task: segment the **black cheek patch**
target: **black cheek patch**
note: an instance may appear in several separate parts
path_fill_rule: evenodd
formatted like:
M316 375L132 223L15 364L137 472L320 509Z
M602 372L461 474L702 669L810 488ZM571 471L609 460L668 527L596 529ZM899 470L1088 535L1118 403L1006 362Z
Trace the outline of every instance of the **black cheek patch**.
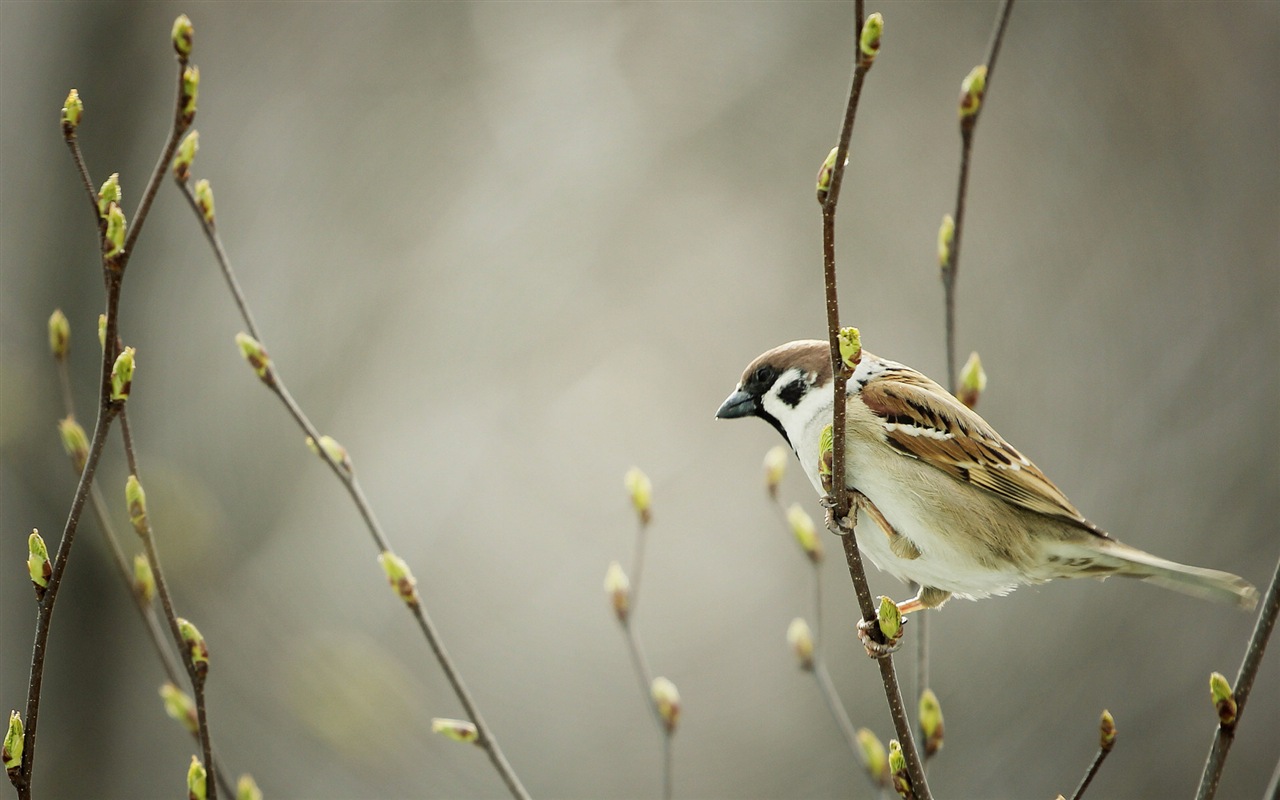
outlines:
M802 379L798 379L789 383L780 391L779 396L780 400L793 408L797 406L808 389L808 384Z

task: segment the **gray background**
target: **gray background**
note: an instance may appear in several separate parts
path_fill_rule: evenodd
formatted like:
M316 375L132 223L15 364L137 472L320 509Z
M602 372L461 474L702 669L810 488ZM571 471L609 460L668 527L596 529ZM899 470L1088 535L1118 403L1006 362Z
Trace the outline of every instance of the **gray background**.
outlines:
M869 794L816 693L782 642L790 618L810 614L809 570L762 494L759 461L778 437L762 423L715 423L711 415L751 357L780 341L823 334L816 169L835 139L850 70L852 7L840 4L102 4L0 3L0 313L0 531L4 531L0 689L4 709L24 707L33 615L21 560L30 527L56 542L74 486L53 430L61 410L43 326L54 306L72 318L76 401L91 420L101 293L92 228L55 120L69 86L85 99L82 143L96 182L119 170L131 211L166 130L173 90L168 31L177 12L193 16L201 77L197 176L213 180L220 225L280 370L319 426L347 444L394 545L410 562L453 655L528 788L538 797L651 797L658 793L659 746L600 585L610 559L628 560L634 528L620 478L635 463L654 478L656 511L637 622L656 670L677 682L686 706L674 756L679 797L825 797ZM1280 5L1263 3L1031 3L1016 7L978 135L959 291L960 349L980 349L992 380L980 410L1093 519L1133 545L1266 582L1276 562L1280 220ZM121 329L140 361L130 409L162 554L181 612L197 622L212 646L211 723L225 761L277 798L502 796L483 755L429 734L429 718L461 714L411 621L388 592L354 510L234 349L239 321L190 212L166 183L127 274ZM1189 795L1213 730L1206 675L1236 672L1253 617L1137 583L1058 583L979 603L955 602L934 616L934 674L949 738L930 775L939 797L1047 797L1071 791L1094 751L1100 709L1116 713L1121 742L1095 785L1099 798ZM944 365L934 232L952 203L958 150L954 106L959 80L984 54L994 3L885 3L885 47L864 92L840 222L842 309L872 349L940 377ZM180 794L192 744L163 714L155 692L162 675L90 521L75 550L51 639L37 779L43 797L170 797ZM839 557L825 564L829 666L856 723L891 734L876 670L852 640L856 607ZM1258 797L1279 755L1280 657L1264 665L1221 796ZM117 499L125 474L114 436L99 477ZM782 491L818 513L812 490L794 468ZM872 571L873 589L904 598L906 588ZM120 534L136 548L119 501Z

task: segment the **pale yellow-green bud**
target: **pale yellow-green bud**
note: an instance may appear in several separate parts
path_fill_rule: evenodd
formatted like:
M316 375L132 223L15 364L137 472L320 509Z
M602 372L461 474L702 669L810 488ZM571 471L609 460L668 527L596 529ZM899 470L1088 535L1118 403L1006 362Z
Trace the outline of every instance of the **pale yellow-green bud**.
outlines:
M902 620L902 615L896 604L889 597L881 596L879 604L878 615L879 628L886 638L891 642L897 639L901 632Z
M7 731L3 741L3 747L2 758L6 771L19 769L21 764L24 748L24 729L22 720L17 711L11 711Z
M833 478L833 448L834 444L833 429L832 424L828 424L820 431L819 452L819 461L818 470L823 490L828 493L832 492Z
M84 430L72 416L69 416L59 422L59 431L64 450L71 460L75 472L78 476L83 470L89 453L89 442Z
M137 554L134 558L134 590L142 605L150 605L154 597L156 588L155 578L149 561L143 554Z
M198 66L190 66L184 69L182 80L182 110L185 124L190 124L196 114L200 75Z
M1113 748L1117 735L1117 731L1114 719L1109 710L1103 710L1100 720L1100 749L1108 752Z
M680 697L676 686L668 679L664 677L656 677L651 684L651 695L659 716L668 735L675 733L680 713Z
M823 559L823 550L812 519L799 504L792 504L787 511L787 518L793 534L797 542L810 560L816 564L821 563Z
M957 398L970 409L975 407L987 385L987 376L982 366L978 353L973 351L961 370L957 390Z
M181 14L175 19L172 30L172 40L175 51L179 57L184 59L191 54L193 43L193 26L187 15Z
M624 476L624 483L634 507L642 523L647 525L651 520L652 484L647 475L637 467L631 467Z
M98 320L98 337L101 348L105 349L105 341L107 322L107 318L105 314L100 314Z
M889 775L888 770L888 759L884 745L872 731L866 728L859 728L855 734L865 767L872 778L877 784L884 786L888 784Z
M149 527L145 492L137 476L131 474L126 480L125 494L128 513L132 524L135 530L139 535L144 536L148 533Z
M631 589L629 579L619 562L613 560L608 567L604 582L605 591L610 597L612 606L619 621L625 623L629 615L630 609L630 595Z
M51 350L55 359L60 362L66 359L69 349L69 341L70 333L69 322L61 309L55 309L48 321L48 331Z
M125 217L118 204L111 202L106 213L106 230L104 236L106 245L105 256L110 257L118 256L123 250L127 225Z
M842 362L846 369L853 370L861 360L862 354L862 347L859 328L854 327L846 327L839 330L838 341Z
M136 364L136 349L132 347L125 347L115 360L110 378L111 382L111 401L124 401L128 399L131 390L131 386Z
M206 641L194 624L183 618L176 618L180 634L188 649L188 654L191 662L199 676L203 676L207 672L209 665L209 649Z
M190 130L179 145L172 162L172 168L174 176L180 182L185 182L189 179L191 167L199 147L199 134L197 130Z
M263 794L251 775L246 773L239 778L236 791L236 800L263 800Z
M118 173L113 173L101 186L97 196L98 211L101 218L106 218L112 203L119 205L122 201L122 189L120 185Z
M1217 672L1213 672L1210 677L1210 684L1211 696L1218 714L1221 727L1230 730L1234 728L1237 715L1237 705L1232 688L1225 676Z
M789 624L786 635L787 641L798 660L801 668L806 671L812 671L814 664L814 642L812 632L807 622L802 618L797 617Z
M416 607L419 603L419 596L416 589L416 581L405 561L390 551L383 551L377 558L391 586L398 596L410 607Z
M321 450L338 466L349 472L353 469L348 450L332 437L327 435L322 435L318 444L309 436L305 438L308 449L319 457Z
M192 756L191 764L187 776L187 784L189 795L189 800L207 800L208 792L207 781L208 777L206 768L196 756Z
M971 120L980 110L984 95L987 72L987 65L978 65L972 69L962 82L960 97L958 105L959 118Z
M65 134L72 134L78 126L83 112L83 104L76 89L72 88L69 92L62 108L61 115L62 126Z
M776 500L778 489L785 473L789 457L789 450L785 446L777 445L770 449L766 454L764 460L765 484L771 498Z
M46 545L36 529L33 530L29 537L29 557L27 561L28 570L35 589L37 600L42 599L52 572L52 567Z
M913 791L907 771L905 755L899 742L895 739L891 739L889 745L889 768L894 789L904 800L914 797Z
M197 205L205 222L212 226L215 224L215 217L214 198L210 184L207 179L199 179L194 186L194 192Z
M880 47L883 30L883 17L878 11L869 15L865 21L861 32L859 45L862 56L861 60L864 67L869 67L878 54Z
M159 692L167 715L180 724L190 733L195 734L198 729L198 714L194 703L188 695L172 683L167 682L160 687Z
M829 193L838 155L838 147L833 147L821 166L817 177L816 186L817 199L820 204L825 204ZM848 162L847 156L845 162L846 166Z
M470 721L445 718L432 718L432 731L459 742L468 743L475 743L478 739L478 731L475 725Z
M263 382L270 386L275 383L271 373L271 360L266 350L256 339L244 332L236 334L235 340L243 356Z
M939 265L944 270L950 268L952 244L954 240L955 224L953 217L949 213L944 215L943 219L938 232L938 239L937 244Z
M919 724L924 735L925 755L930 758L942 748L944 740L944 723L939 701L932 689L926 688L919 698Z

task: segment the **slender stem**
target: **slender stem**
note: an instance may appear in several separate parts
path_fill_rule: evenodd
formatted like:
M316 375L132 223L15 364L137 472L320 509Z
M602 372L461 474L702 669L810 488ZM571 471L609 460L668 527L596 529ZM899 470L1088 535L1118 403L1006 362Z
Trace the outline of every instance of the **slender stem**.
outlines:
M490 728L484 721L472 696L445 647L437 629L422 603L406 604L415 618L428 645L450 684L454 693L477 730L476 744L483 749L511 794L517 798L528 798L527 793L502 751ZM178 181L179 190L187 200L215 254L215 258L250 334L259 342L263 341L215 225L205 220L189 184L185 181ZM318 448L320 456L346 489L380 553L391 551L391 546L354 472L335 461L324 448ZM263 381L282 403L295 422L309 437L318 442L320 434L287 389L273 363Z
M105 223L99 212L97 204L97 193L93 186L92 180L89 174L85 160L79 146L75 131L71 131L63 135L72 156L73 162L76 167L86 193L95 225L101 231L105 229Z
M1234 684L1234 697L1237 704L1235 725L1228 727L1220 725L1216 730L1209 754L1206 761L1197 795L1197 800L1210 800L1215 796L1230 748L1234 741L1236 729L1242 716L1267 645L1280 611L1280 562L1278 562Z
M1111 748L1100 747L1095 757L1072 796L1072 800L1080 800L1089 786L1095 776L1111 751Z
M1280 760L1278 760L1263 795L1263 800L1277 800L1280 796Z
M835 687L824 660L815 655L812 673L826 705L848 746L862 766L868 777L872 777L866 769L867 765L863 758L861 749L858 745L856 731ZM882 784L873 778L873 784L877 786Z

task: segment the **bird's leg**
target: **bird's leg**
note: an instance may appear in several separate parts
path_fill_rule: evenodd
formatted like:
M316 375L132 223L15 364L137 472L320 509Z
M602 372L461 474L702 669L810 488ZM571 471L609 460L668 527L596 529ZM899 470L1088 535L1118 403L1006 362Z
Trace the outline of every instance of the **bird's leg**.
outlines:
M897 650L901 643L903 630L907 621L906 614L939 607L950 598L951 592L930 587L922 586L913 598L896 604L899 611L903 616L903 628L893 640L882 643L877 641L875 635L878 630L878 619L868 621L860 620L857 626L858 636L869 656L873 658L880 658L890 654Z

